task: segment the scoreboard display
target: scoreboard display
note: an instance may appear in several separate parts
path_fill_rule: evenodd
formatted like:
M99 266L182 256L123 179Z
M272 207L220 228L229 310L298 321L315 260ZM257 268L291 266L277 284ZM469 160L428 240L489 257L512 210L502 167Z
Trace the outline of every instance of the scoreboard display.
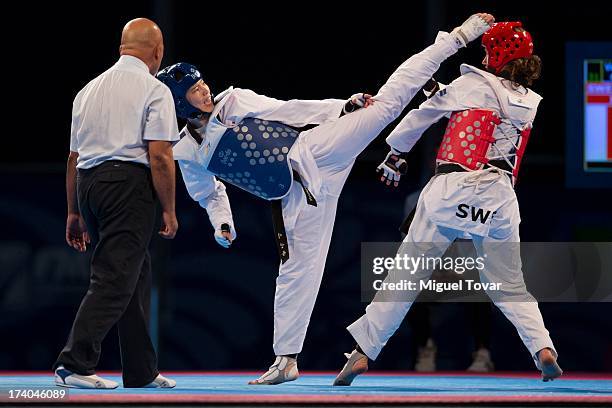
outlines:
M597 188L612 189L612 42L568 42L566 46L566 90L565 94L566 144L566 186L572 188Z
M584 144L585 148L584 157L584 170L589 171L612 171L612 58L608 59L589 59L584 61Z

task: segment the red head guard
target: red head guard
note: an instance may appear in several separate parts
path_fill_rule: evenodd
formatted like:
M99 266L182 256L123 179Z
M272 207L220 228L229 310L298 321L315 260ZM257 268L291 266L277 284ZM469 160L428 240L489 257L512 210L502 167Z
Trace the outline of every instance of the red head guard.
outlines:
M521 22L500 22L493 24L489 30L483 34L482 41L482 45L486 48L488 55L488 66L493 68L497 74L505 64L515 59L527 57L533 55L533 43L531 35L526 31L515 31L515 28L522 27Z

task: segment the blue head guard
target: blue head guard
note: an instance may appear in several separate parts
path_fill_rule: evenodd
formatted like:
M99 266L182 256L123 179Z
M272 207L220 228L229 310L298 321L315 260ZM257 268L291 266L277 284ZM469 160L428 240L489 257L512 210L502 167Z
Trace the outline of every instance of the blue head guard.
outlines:
M175 108L177 116L186 119L192 118L202 112L190 104L187 100L185 96L189 88L199 81L202 78L200 73L196 67L188 63L177 63L161 70L157 75L158 79L170 88L175 104Z

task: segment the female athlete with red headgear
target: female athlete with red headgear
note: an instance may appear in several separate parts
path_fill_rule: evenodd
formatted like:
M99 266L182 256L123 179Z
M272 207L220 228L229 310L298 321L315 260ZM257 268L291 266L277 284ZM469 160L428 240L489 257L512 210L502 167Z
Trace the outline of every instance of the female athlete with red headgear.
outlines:
M531 35L523 29L520 22L495 23L483 36L482 41L486 51L483 70L465 64L461 66L461 76L407 115L386 139L392 149L378 169L382 173L381 181L396 186L406 165L405 157L425 130L444 116L451 115L437 155L436 174L422 191L410 227L399 251L399 256L420 257L440 257L455 239L465 238L472 239L480 257L486 260L480 272L480 281L488 287L487 294L513 324L542 374L543 381L549 381L563 374L556 361L557 353L544 323L536 299L526 290L520 262L519 231L520 216L516 196L513 188L541 97L527 87L539 77L541 61L534 53ZM357 342L357 347L348 357L348 362L335 380L334 385L349 385L356 376L368 370L368 358L375 359L403 320L420 290L404 290L400 298L379 291L363 316L349 326L348 330ZM384 283L396 283L407 277L415 282L428 282L433 270L421 268L402 275L398 266L393 266L381 287L392 288Z

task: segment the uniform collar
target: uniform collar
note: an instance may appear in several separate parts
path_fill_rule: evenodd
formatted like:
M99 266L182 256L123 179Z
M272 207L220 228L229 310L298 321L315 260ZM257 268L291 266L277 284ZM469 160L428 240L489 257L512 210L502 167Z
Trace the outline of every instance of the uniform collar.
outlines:
M181 139L173 145L173 156L175 160L192 161L198 162L198 158L197 154L199 146L197 142L193 138L187 134L187 132L184 128L181 132Z
M125 65L141 69L146 72L149 73L149 69L148 67L143 61L136 57L129 55L122 55L117 62L118 65Z
M460 69L460 73L464 74L468 72L473 72L477 73L486 78L497 78L501 82L503 86L511 92L520 94L524 96L530 93L535 93L535 92L519 84L519 88L515 89L506 85L509 81L492 73L482 69L480 69L468 64L461 64Z

